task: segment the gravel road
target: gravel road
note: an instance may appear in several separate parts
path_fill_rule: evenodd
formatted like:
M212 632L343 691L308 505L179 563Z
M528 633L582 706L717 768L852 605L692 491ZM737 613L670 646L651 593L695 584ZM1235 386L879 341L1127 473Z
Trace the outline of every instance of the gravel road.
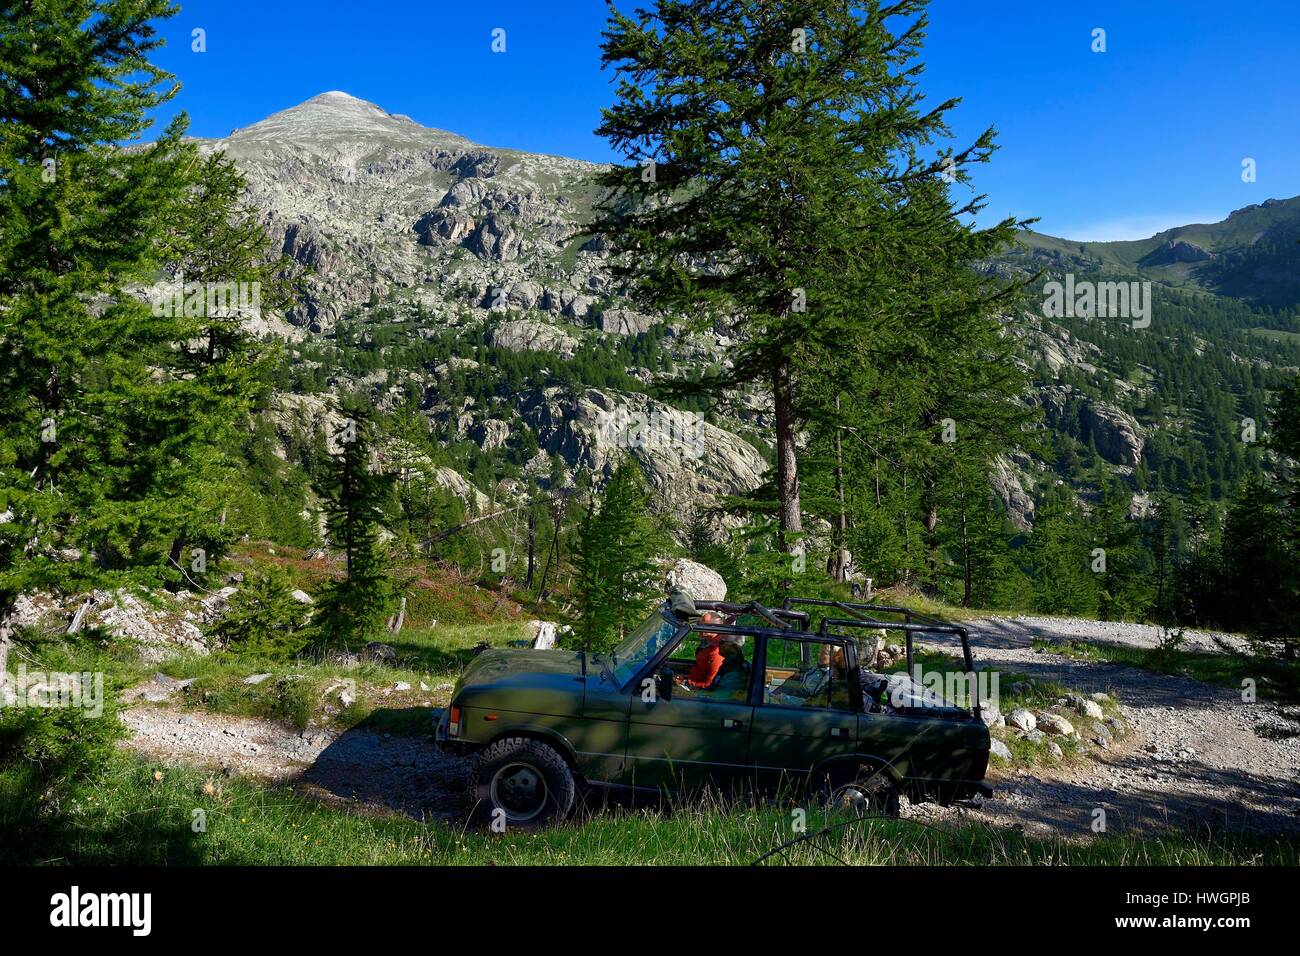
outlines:
M1043 834L1088 835L1101 807L1108 832L1192 826L1259 832L1300 833L1300 722L1270 702L1243 703L1240 691L1129 667L1074 659L1033 650L1033 639L1107 641L1152 648L1159 637L1154 627L1062 619L1020 617L983 619L972 625L972 644L979 669L1057 682L1086 694L1101 690L1114 696L1133 731L1092 758L1057 768L989 772L996 794L978 809L910 808L916 816L947 820L976 820ZM420 818L463 818L467 808L463 793L466 761L437 753L427 737L391 735L356 729L341 733L316 728L300 733L269 721L176 709L165 704L128 709L123 718L135 735L127 746L160 762L184 762L294 785L323 797L396 811ZM1223 635L1189 633L1189 641L1209 651Z
M1155 647L1159 634L1156 627L1067 619L1022 617L984 619L971 625L971 644L978 668L1060 683L1085 694L1101 691L1114 696L1133 731L1107 751L1093 751L1096 759L1057 769L1037 768L1032 771L993 771L990 775L996 793L978 810L953 810L932 814L1023 826L1030 832L1089 833L1098 807L1106 811L1107 832L1175 826L1209 827L1258 832L1300 832L1300 735L1294 712L1265 702L1245 703L1240 690L1124 666L1080 660L1033 650L1033 639L1107 642L1145 648ZM1240 647L1240 637L1188 631L1189 645L1214 651L1216 637Z

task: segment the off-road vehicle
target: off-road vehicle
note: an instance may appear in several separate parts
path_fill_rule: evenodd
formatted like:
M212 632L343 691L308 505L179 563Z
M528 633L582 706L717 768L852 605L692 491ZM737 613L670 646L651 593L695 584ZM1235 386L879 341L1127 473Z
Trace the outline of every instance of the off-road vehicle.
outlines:
M991 737L980 716L974 679L962 708L913 680L913 634L947 635L960 641L966 675L975 674L966 630L899 607L793 598L776 610L757 603L694 602L678 595L665 602L612 651L600 654L569 650L496 649L483 652L466 668L436 726L435 739L442 750L476 755L468 786L477 807L514 827L533 828L557 821L570 813L579 786L677 793L705 788L768 794L791 788L834 800L848 800L875 813L896 813L900 793L912 801L948 803L992 792L983 784ZM880 640L877 628L906 638L907 674L877 675L860 666L859 642ZM731 662L727 680L694 690L682 683L701 641L727 641ZM724 623L702 623L700 614L711 611ZM809 609L822 616L814 632Z

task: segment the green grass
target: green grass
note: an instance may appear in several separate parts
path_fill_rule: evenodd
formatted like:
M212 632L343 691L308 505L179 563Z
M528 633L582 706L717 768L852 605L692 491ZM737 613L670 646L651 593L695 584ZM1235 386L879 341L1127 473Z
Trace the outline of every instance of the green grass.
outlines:
M32 793L20 771L0 773L0 863L194 865L372 865L376 864L585 865L745 864L794 836L791 808L700 805L671 809L607 811L543 832L494 834L456 824L418 822L404 817L357 814L283 789L265 789L243 780L216 781L197 770L157 767L123 758L102 777L52 796ZM1157 836L1092 836L1082 821L1078 838L1037 839L1012 831L974 825L940 828L902 821L855 821L808 811L808 833L829 822L843 825L815 841L801 844L768 863L825 864L841 860L850 864L955 865L1057 864L1062 865L1227 865L1300 863L1295 842L1167 832Z
M22 645L32 665L51 670L104 672L107 687L121 691L148 680L158 671L176 679L193 679L193 685L168 701L180 706L240 716L278 719L301 729L311 722L345 728L362 724L385 733L426 733L430 720L421 705L446 705L451 686L472 657L472 649L481 642L499 646L524 637L522 623L507 622L491 624L449 625L408 629L386 640L398 654L394 664L367 662L348 667L324 658L284 662L219 651L204 657L189 652L157 665L140 661L135 643L88 634L71 643L59 635L27 634ZM345 708L331 688L345 678L354 682L356 702ZM244 684L246 677L267 672L272 676L256 685ZM409 691L394 690L398 682L410 685Z
M1259 699L1288 704L1300 703L1300 668L1295 664L1255 655L1226 651L1218 652L1190 651L1179 648L1153 649L1078 641L1055 642L1035 639L1033 646L1037 649L1077 659L1131 666L1147 670L1240 689L1246 679L1254 681Z
M1271 341L1288 342L1293 342L1300 343L1300 333L1283 330L1270 329L1261 327L1257 327L1247 330L1248 334L1267 339Z
M207 657L185 656L160 665L162 672L177 678L195 678L193 686L175 699L183 705L222 713L283 720L301 728L312 722L346 728L365 722L374 730L396 733L425 733L428 728L428 717L421 705L444 705L450 697L450 686L472 658L472 650L479 642L500 645L523 637L523 627L515 622L483 625L450 625L406 630L385 640L398 652L394 664L367 662L348 667L329 660L278 662L218 653ZM343 708L336 689L344 678L355 682L355 702ZM273 676L254 686L243 683L248 676L267 672ZM395 690L397 683L409 684L409 690Z

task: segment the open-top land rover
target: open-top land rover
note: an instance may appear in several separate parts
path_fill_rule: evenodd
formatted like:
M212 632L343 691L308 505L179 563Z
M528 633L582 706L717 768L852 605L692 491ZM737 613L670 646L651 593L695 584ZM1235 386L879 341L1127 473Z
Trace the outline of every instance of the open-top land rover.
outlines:
M436 743L445 750L476 755L468 786L477 806L514 827L539 827L568 815L579 786L680 793L704 788L762 794L800 792L851 803L882 815L896 812L900 793L915 801L949 802L991 792L983 783L991 744L971 679L966 706L958 706L913 679L913 634L947 635L960 641L966 675L974 672L966 631L897 607L791 598L778 610L756 603L694 602L679 594L664 603L611 652L598 654L571 650L495 649L480 654L463 673L436 727ZM907 674L873 674L859 647L879 639L880 628L906 639ZM699 648L710 642L727 645L727 672L703 687L688 681Z

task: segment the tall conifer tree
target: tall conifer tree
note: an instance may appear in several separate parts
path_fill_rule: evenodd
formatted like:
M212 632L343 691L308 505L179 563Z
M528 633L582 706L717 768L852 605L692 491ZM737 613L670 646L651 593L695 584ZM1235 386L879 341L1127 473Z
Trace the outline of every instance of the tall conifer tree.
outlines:
M812 0L664 0L631 16L612 10L602 57L619 75L618 97L598 131L632 162L603 177L609 192L593 229L612 237L618 272L642 303L709 325L725 325L738 341L730 367L681 386L719 396L760 383L772 394L776 461L774 491L782 547L794 552L802 527L797 436L812 416L809 383L846 372L822 360L837 350L856 345L855 362L880 370L909 407L900 422L920 444L934 442L941 421L964 413L964 396L1015 391L1014 375L996 370L966 388L942 376L998 357L996 307L1005 293L967 268L1013 239L1014 220L980 231L967 223L982 201L955 202L949 187L967 180L967 165L987 160L994 146L992 129L960 151L941 145L953 99L923 108L918 56L926 25L924 0L891 3ZM923 489L934 481L928 470L916 478ZM935 503L923 498L931 531Z

